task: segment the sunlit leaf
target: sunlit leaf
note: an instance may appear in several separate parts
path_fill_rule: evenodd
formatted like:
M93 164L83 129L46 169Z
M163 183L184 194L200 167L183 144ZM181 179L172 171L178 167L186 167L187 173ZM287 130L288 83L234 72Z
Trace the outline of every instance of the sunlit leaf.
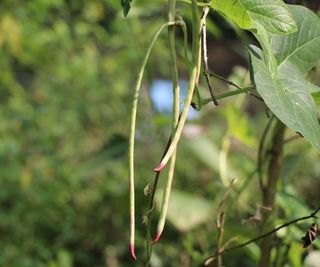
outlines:
M251 18L241 1L234 1L230 0L222 1L218 0L215 0L211 1L211 7L215 10L217 10L233 21L240 27L246 29L251 28L252 24Z
M10 15L4 15L0 20L0 48L3 42L7 42L10 48L10 50L12 54L17 56L19 53L21 49L21 25L19 21L17 19Z
M178 230L183 231L187 231L197 226L202 223L206 222L209 218L213 216L213 211L211 203L205 199L199 196L185 192L176 190L173 190L170 197L170 203L168 209L167 217L168 221L174 225ZM156 196L156 201L157 207L160 207L162 194L158 193Z
M268 32L276 34L284 34L296 31L296 26L292 16L288 8L284 2L280 0L223 0L225 1L217 0L211 0L211 7L221 12L227 17L233 21L240 27L246 29L254 28L253 21L257 22L263 26Z

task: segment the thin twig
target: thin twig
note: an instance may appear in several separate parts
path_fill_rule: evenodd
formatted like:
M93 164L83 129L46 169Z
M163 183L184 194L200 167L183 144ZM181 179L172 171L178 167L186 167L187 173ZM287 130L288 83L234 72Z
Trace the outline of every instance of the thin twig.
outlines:
M233 184L238 180L236 179L232 179L228 188L224 193L222 198L218 205L217 210L216 223L218 232L217 237L217 251L219 251L221 250L223 246L220 244L222 244L224 229L224 225L225 213L222 209L223 206L227 198L231 191ZM217 267L221 267L222 265L222 259L221 255L218 255L217 260Z
M239 90L243 88L233 82L228 80L221 76L213 73L205 73L205 75L209 75L208 76L217 78L221 80L222 80L227 83L231 86L233 86L239 89ZM248 91L247 94L252 96L263 102L265 101L259 96Z
M255 86L249 86L238 90L234 90L229 92L223 93L216 96L216 99L222 99L231 96L249 92L250 90L254 90L255 88ZM205 98L207 99L203 99L201 103L203 105L205 105L212 101L212 98Z
M223 212L217 214L217 223L216 221L218 233L217 238L217 248L219 252L220 250L223 237L224 229L224 225L225 213ZM217 257L217 267L221 267L222 265L222 256L220 253Z
M213 90L209 76L208 58L207 53L207 46L206 27L206 22L205 20L207 15L209 11L209 7L207 6L205 7L203 7L203 13L202 17L203 21L202 30L202 44L203 58L203 62L205 71L204 73L208 87L212 100L215 105L219 105L219 104L213 92Z
M241 89L243 88L233 82L228 80L221 76L214 73L205 73L205 75L208 75L210 77L214 77L219 79L227 83L231 86L233 86L239 89Z
M298 218L285 223L268 232L258 236L250 240L238 245L221 250L208 257L204 262L204 265L207 266L207 262L210 262L219 255L224 254L228 252L232 251L236 249L241 248L250 244L266 237L273 234L281 229L285 227L287 227L292 224L294 224L300 221L305 220L312 218L317 218L316 214L320 211L320 207L317 208L317 209L313 211L310 215Z
M236 240L237 238L238 237L233 237L228 240L220 247L220 251L225 250L229 245L230 244Z
M219 213L220 211L221 210L224 203L226 199L230 193L233 185L237 182L237 179L235 178L231 180L230 184L227 189L224 193L222 198L218 205L217 210Z

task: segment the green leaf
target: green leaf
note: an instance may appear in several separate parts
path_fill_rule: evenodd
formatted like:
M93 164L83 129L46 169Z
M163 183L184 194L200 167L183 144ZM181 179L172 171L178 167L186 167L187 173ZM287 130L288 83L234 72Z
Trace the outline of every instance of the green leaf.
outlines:
M296 31L296 26L292 16L287 6L283 1L279 0L223 0L225 1L217 0L211 0L211 7L217 10L236 23L240 27L244 29L250 29L254 28L254 21L260 24L269 32L275 34L285 34L290 33Z
M262 27L257 27L258 31L257 36L264 50L263 52L259 49L252 46L250 50L253 70L253 78L259 93L273 113L284 123L293 130L300 133L320 152L320 129L317 117L317 110L311 92L315 92L315 86L313 85L304 78L306 72L312 68L320 58L320 20L312 11L300 6L289 6L294 18L297 22L298 31L285 36L277 36L269 34L269 38L265 37L265 32ZM273 55L277 62L278 66L274 69L273 59ZM269 52L272 46L272 53Z
M254 26L257 31L258 32L254 34L257 39L261 45L261 46L263 50L264 57L264 61L268 68L270 72L272 77L275 77L277 73L277 66L278 68L277 62L272 50L271 43L271 37L266 30L260 23L254 22Z
M125 17L127 16L131 7L131 2L134 0L120 0L121 4L121 5L123 8L123 13Z
M212 206L210 202L205 199L195 195L182 191L174 190L171 194L170 199L170 203L168 209L167 218L178 230L183 231L188 231L193 228L202 223L206 222L212 216ZM156 193L156 202L158 209L161 205L162 192Z
M211 7L216 10L222 13L227 17L236 23L240 28L247 29L251 28L252 22L251 23L251 18L248 13L248 12L241 2L243 1L237 1L227 0L223 1L219 0L212 0L211 3Z
M285 67L284 65L289 62L295 66L301 73L305 74L316 64L320 57L320 19L316 14L307 8L300 6L291 5L290 8L298 27L298 31L285 36L272 36L271 42L273 51L278 62L279 68Z
M317 117L316 107L308 88L310 83L304 79L305 78L289 64L283 65L287 67L279 70L276 78L272 78L271 74L264 61L263 60L262 52L258 47L251 46L250 53L252 62L254 79L257 89L267 105L271 110L282 122L295 131L300 133L320 152L320 129Z
M295 22L292 15L289 10L287 5L281 0L254 0L256 1L248 0L243 0L245 8L247 9L253 21L260 23L267 31L273 34L287 34L293 32L297 30Z

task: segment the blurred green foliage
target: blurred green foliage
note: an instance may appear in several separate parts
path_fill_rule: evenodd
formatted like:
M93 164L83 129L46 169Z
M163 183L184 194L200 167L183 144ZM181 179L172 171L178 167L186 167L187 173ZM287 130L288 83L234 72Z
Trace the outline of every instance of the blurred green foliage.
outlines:
M132 89L144 51L154 31L165 19L165 3L159 2L140 1L132 8L128 19L123 18L120 1L112 0L65 1L61 0L3 0L0 5L0 231L0 266L12 267L133 266L128 251L128 194L127 145ZM203 109L198 120L191 122L179 147L175 186L178 190L172 199L170 218L160 243L155 248L151 266L194 266L215 250L216 237L215 210L225 190L220 177L219 155L223 151L227 156L226 166L229 177L235 176L239 180L226 205L226 238L238 235L238 240L246 240L259 232L255 224L239 224L239 220L255 214L256 204L260 202L257 178L254 174L257 145L267 118L259 104L245 96L239 96L221 103L220 112L214 111L210 106ZM137 251L140 259L143 258L144 228L141 215L147 210L147 199L143 194L143 189L153 178L152 168L158 161L170 128L169 122L153 112L147 92L148 82L159 77L170 77L166 37L164 34L156 45L149 62L139 110L136 153L138 222ZM302 140L288 144L278 200L280 220L302 216L317 204L320 172L319 156ZM254 244L225 259L227 266L235 266L244 252L249 256L243 266L255 266L258 252ZM297 227L291 232L295 239L303 232ZM224 151L220 140L228 140L229 147ZM183 4L179 8L188 17L187 5ZM182 218L195 218L180 227ZM298 245L293 248L300 256L304 253ZM292 256L291 262L301 262L301 257ZM229 90L223 85L216 83L218 90ZM216 34L217 28L211 21L212 34ZM191 127L195 127L201 133L194 134ZM177 219L175 209L182 213ZM188 216L188 208L193 210Z

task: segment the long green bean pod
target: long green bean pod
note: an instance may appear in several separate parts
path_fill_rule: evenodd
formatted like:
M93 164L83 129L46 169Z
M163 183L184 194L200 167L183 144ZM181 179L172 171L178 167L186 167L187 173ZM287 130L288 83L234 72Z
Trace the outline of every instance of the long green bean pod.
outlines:
M192 0L192 8L193 20L192 27L193 25L192 40L192 58L191 69L188 86L186 99L185 100L185 105L183 110L178 124L171 143L169 148L166 154L163 158L158 166L154 170L159 173L165 166L175 151L183 129L187 116L192 99L197 80L197 76L199 72L199 66L198 61L199 63L200 35L200 29L198 12L197 7L197 0Z
M168 22L163 24L153 37L151 42L148 48L142 63L138 76L136 83L132 105L131 116L131 121L129 143L129 183L130 205L130 252L133 259L136 259L134 243L135 239L135 193L134 188L135 184L134 173L134 147L135 135L136 119L138 99L140 91L141 84L144 72L150 53L155 42L160 34L166 27L171 26L177 24L174 22Z
M173 100L172 135L173 135L179 120L179 112L180 92L178 72L176 56L175 43L175 29L172 27L168 27L168 37L169 41L171 70L172 74L173 90ZM162 199L160 215L157 228L156 236L152 243L156 243L160 238L164 228L171 191L174 172L176 159L176 149L171 156L170 165L166 185L164 190ZM168 21L174 21L175 11L175 0L169 0L168 5ZM188 62L186 47L184 46L185 57L186 62Z

